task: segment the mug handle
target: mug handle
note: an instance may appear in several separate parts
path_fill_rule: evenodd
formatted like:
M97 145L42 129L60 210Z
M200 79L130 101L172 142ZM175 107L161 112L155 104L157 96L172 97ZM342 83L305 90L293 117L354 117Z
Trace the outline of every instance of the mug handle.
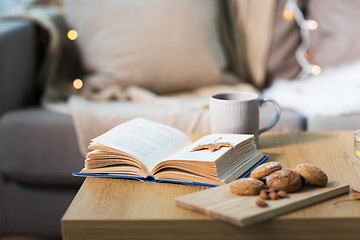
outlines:
M268 102L272 103L275 107L276 111L276 115L274 120L267 126L259 130L259 135L264 132L269 130L279 121L281 113L280 107L278 103L274 100L270 98L261 98L260 101L260 107L264 102Z

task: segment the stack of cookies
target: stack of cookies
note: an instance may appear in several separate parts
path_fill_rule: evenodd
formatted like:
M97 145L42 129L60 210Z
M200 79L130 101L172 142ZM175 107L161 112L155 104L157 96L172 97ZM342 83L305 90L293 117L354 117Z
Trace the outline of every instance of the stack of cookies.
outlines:
M287 193L292 193L300 190L304 184L310 184L322 187L327 186L328 178L325 172L319 168L309 163L303 163L299 164L293 169L283 169L281 164L278 162L269 162L259 166L251 172L250 177L236 180L230 184L230 192L237 195L258 195L261 197L256 202L257 205L261 207L266 207L267 203L262 200L275 200L281 198L287 197Z

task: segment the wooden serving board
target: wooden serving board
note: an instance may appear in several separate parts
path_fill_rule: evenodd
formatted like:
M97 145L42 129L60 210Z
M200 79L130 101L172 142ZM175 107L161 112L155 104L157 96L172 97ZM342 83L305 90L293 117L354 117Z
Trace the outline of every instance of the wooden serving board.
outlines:
M176 205L184 208L202 213L224 221L232 223L238 226L246 226L301 208L323 201L348 192L349 190L349 185L340 183L339 182L329 181L326 187L303 186L302 190L298 192L289 194L290 197L276 200L267 200L268 206L269 207L263 208L256 206L255 202L258 196L238 196L230 193L229 184L193 193L175 198Z

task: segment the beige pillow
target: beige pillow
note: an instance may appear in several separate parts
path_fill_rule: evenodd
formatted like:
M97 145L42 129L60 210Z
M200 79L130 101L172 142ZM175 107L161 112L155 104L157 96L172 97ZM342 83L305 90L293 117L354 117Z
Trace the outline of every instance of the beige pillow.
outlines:
M360 17L360 1L356 0L348 0L344 1L332 0L309 0L306 7L307 19L315 19L318 23L318 27L315 31L310 31L310 42L309 51L310 62L320 65L322 67L335 66L355 61L360 59L360 29L359 25Z
M81 51L84 64L88 74L86 85L100 90L115 84L123 86L136 85L150 90L160 94L184 90L191 90L199 87L222 82L222 71L225 67L226 63L216 27L217 13L217 6L215 0L184 0L178 1L162 0L64 0L65 13L69 23L79 34L77 41Z
M285 7L287 0L277 0L275 9L273 31L271 45L268 57L267 66L267 81L265 86L267 87L272 84L274 80L281 79L292 79L300 72L301 68L296 59L296 51L299 46L301 42L300 30L295 21L296 20L287 20L283 18L282 13Z

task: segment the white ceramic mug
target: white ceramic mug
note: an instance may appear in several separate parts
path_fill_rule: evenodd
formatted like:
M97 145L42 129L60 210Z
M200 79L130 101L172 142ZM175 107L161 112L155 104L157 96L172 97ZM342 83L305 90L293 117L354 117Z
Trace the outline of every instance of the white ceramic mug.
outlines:
M209 101L210 111L210 124L212 133L231 133L250 134L254 134L256 142L258 142L258 135L272 128L279 120L281 111L279 105L275 100L268 98L264 98L258 94L250 92L231 92L227 93L219 93L211 96ZM276 112L275 119L267 126L259 130L259 108L263 102L269 102L274 104Z

